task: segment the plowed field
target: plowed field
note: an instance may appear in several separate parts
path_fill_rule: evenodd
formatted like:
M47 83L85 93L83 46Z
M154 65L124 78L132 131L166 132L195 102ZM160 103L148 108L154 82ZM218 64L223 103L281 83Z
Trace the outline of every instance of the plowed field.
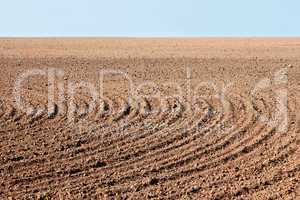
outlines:
M300 39L140 39L3 39L0 44L0 199L295 199L300 198L300 97Z

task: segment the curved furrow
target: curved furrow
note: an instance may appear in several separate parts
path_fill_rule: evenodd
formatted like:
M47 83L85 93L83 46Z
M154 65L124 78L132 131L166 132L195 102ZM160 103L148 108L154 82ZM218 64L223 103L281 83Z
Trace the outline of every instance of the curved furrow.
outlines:
M288 158L296 154L297 146L297 144L295 144L295 138L298 136L294 133L294 137L291 137L291 135L287 133L284 134L286 138L274 138L274 140L266 147L264 151L265 159L269 159L269 156L273 154L274 158L270 159L269 164L261 164L262 163L259 158L262 157L259 155L249 155L249 158L245 157L243 162L247 164L247 166L242 167L244 166L240 163L235 165L240 167L239 170L245 169L249 169L251 167L255 169L254 172L260 171L261 173L262 169L258 169L258 166L264 166L264 168L270 164L273 164L272 165L271 169L275 164L281 168L281 163L282 163ZM269 148L268 147L276 147L276 142L278 142L278 140L284 141L284 144L281 145L276 148L278 148L275 152L275 149ZM291 146L292 144L295 148L291 151L284 152L284 150ZM210 171L207 178L212 177L216 177L216 174L212 174ZM295 120L295 115L291 114L291 121ZM252 163L253 158L257 158L258 162ZM269 170L265 169L264 169L265 174L266 172L267 174ZM236 180L231 181L234 182L238 185L239 181L238 183ZM239 174L243 175L248 173L243 172ZM215 169L216 173L218 173L218 169ZM209 183L210 181L213 185L214 184L213 182L208 180ZM256 178L257 174L256 175L252 173L251 175L255 175ZM284 162L287 163L293 163L291 162ZM294 130L292 128L292 132L296 130ZM256 154L259 154L259 152L256 152ZM231 177L230 174L228 177L232 178ZM222 178L222 181L224 181L224 178ZM251 165L249 165L250 163L251 161ZM225 165L224 168L226 167Z
M64 160L59 160L59 163L61 163L65 161L70 161L75 159L77 158L76 157L79 158L81 157L79 156L76 156L75 158L74 157L73 158L71 154L71 158L66 157L68 158L66 160L62 159ZM32 163L38 163L38 160L32 160ZM53 165L55 163L49 163L49 165ZM56 157L52 157L54 158L50 158L51 160ZM48 166L44 164L43 164L43 166ZM55 155L55 152L52 154ZM27 170L25 169L27 168L23 169L23 170ZM76 151L76 150L77 149L73 150ZM72 152L69 153L72 154ZM45 158L42 159L45 160ZM22 166L24 166L23 164Z
M226 169L226 165L221 165L214 169L210 170L206 173L201 173L198 175L191 177L197 180L197 176L200 180L200 178L205 176L207 181L210 185L201 184L201 187L203 190L211 188L215 185L221 184L217 182L221 179L213 180L209 177L222 177L222 182L230 183L235 184L236 189L241 185L243 185L244 180L251 182L257 182L250 179L253 177L256 178L263 177L267 176L271 169L278 166L279 169L284 169L283 164L290 163L287 161L292 159L290 158L296 155L297 147L295 143L295 139L287 140L291 138L287 134L286 138L281 138L285 140L282 145L273 146L277 140L272 141L268 146L262 146L264 154L262 155L261 151L254 151L244 157L241 157L234 161L234 163L230 164L227 169L230 169L230 172L221 169ZM270 146L277 148L269 149ZM240 179L237 182L236 178ZM241 177L243 180L240 180ZM187 181L191 178L187 179Z
M162 157L160 158L158 157L162 156L168 157L168 152L180 147L184 146L184 145L189 143L190 141L202 136L202 134L197 134L196 132L190 131L193 129L186 125L188 124L192 127L196 127L200 122L203 126L202 128L208 131L208 130L212 129L212 125L205 127L205 124L202 122L209 122L209 118L214 116L210 114L210 109L207 107L206 111L198 113L192 114L196 119L198 115L200 119L195 122L190 121L178 124L178 125L169 129L164 133L161 133L161 135L165 134L169 134L171 136L165 139L161 138L159 139L163 142L158 141L157 143L147 145L147 144L140 146L147 146L149 149L143 150L146 154L139 155L142 151L135 151L133 155L129 155L126 157L131 157L131 159L125 162L115 163L118 165L111 165L112 168L117 168L123 165L133 164L137 168L138 166L148 164L144 162L146 161L152 163L157 161L152 159L156 159L162 161L163 159ZM221 120L218 117L215 121ZM156 148L160 146L162 148ZM192 119L193 117L188 117ZM118 159L119 157L115 158ZM138 165L136 164L141 163ZM153 143L153 141L150 142ZM193 128L196 129L198 128ZM123 169L118 169L121 170Z
M53 114L50 115L51 121L49 124L46 124L53 129L50 130L53 130L53 135L49 135L46 131L44 132L44 136L49 138L49 136L51 140L52 136L56 141L56 143L58 142L57 139L58 139L57 136L60 138L61 138L61 136L64 132L60 132L59 129L64 128L64 129L65 133L67 131L66 129L67 127L71 128L68 130L71 130L73 124L71 123L68 124L67 113L68 112L62 113L58 113L57 110L57 106L56 104L56 108ZM30 163L37 163L39 158L34 158L27 162L23 162L27 164L26 165L20 164L20 166L25 166L29 167L30 165ZM35 132L33 128L30 133L23 132L25 133L22 134L27 134L28 136L32 135L32 137L31 139L34 141L34 137L39 137L42 135L40 134L36 136L33 135ZM45 160L45 156L48 159L51 154L46 154L48 155L43 155L43 158L40 159ZM47 125L44 129L38 131L43 135L43 130L46 130L47 129ZM52 155L56 155L55 147L52 148L54 148L54 152L52 152ZM60 135L56 135L56 131L59 132ZM19 167L15 165L16 169L17 168ZM59 117L56 117L56 115L59 115ZM43 151L43 149L39 150L42 151ZM68 137L67 140L69 140Z
M75 158L70 158L73 159Z
M107 150L112 150L117 147L119 147L122 145L126 145L126 144L136 140L142 139L146 137L152 132L148 131L150 132L145 131L141 134L136 134L139 133L139 130L133 130L132 132L128 132L124 131L125 134L120 134L120 138L118 134L116 136L116 140L115 140L111 138L107 141L103 141L103 143L97 144L95 145L97 146L92 146L93 149L97 150L97 154L101 152L107 153L109 151ZM168 113L161 113L158 120L155 121L158 123L163 123L164 120ZM105 143L106 142L109 144L105 145ZM168 120L167 120L164 122L168 122ZM152 129L150 128L149 128L150 130Z
M259 144L264 141L269 139L272 135L272 129L268 129L270 130L266 132L268 133L263 136L259 141L252 144L251 144L250 148L249 146L245 147L233 154L235 156L231 157L231 155L228 157L223 158L226 160L229 159L229 160L234 159L240 155L238 154L242 154L247 153L247 152L252 150L253 149ZM163 170L159 168L158 170L157 168L157 171L161 171ZM178 171L178 167L176 167L177 172ZM189 170L188 172L190 172ZM119 180L118 182L120 182ZM144 175L145 177L145 174Z
M195 177L202 177L211 174L217 177L220 169L236 165L243 166L249 170L242 170L238 173L233 171L229 173L235 175L243 174L250 180L254 176L247 171L253 170L257 172L256 176L266 177L268 172L274 167L274 163L278 164L289 163L288 159L295 155L296 150L295 139L286 133L280 134L276 131L276 127L263 123L259 117L262 112L265 119L274 119L272 111L276 104L273 99L264 94L253 99L251 103L242 97L245 106L240 106L238 101L232 101L232 114L226 112L224 117L211 115L209 120L202 112L192 115L181 110L180 115L171 109L173 104L168 101L165 111L161 113L161 119L166 118L159 130L154 129L156 135L160 135L162 142L156 139L155 135L151 133L151 129L143 128L141 133L147 136L142 137L128 144L124 143L121 138L122 134L116 135L122 147L115 153L108 147L117 146L118 142L112 142L107 144L108 149L95 147L103 142L99 140L102 134L100 126L95 118L96 114L78 115L78 121L86 121L84 131L86 135L75 134L76 138L89 140L83 144L83 148L76 148L59 157L53 157L54 161L45 166L39 165L40 174L33 176L29 176L24 173L26 168L16 171L16 175L22 176L23 178L11 183L21 187L27 186L27 191L31 191L30 186L41 189L48 184L59 186L63 185L73 193L77 191L84 191L93 183L105 193L134 193L140 191L151 192L152 188L148 181L149 177L155 176L160 185L167 187L181 181L183 186L179 191L188 191L188 188L184 188L184 182ZM114 114L116 120L110 115L105 119L104 117L103 123L107 122L107 127L115 126L114 130L107 129L103 134L108 142L114 132L124 125L119 122L123 120L140 118L141 125L144 120L138 110L132 109L131 103L119 99L113 107L123 108ZM224 182L235 184L230 197L238 197L249 194L245 189L239 186L230 175L220 179ZM132 134L139 131L127 125L125 130L126 140L130 142ZM218 124L230 120L233 124L216 134ZM107 163L98 169L90 159L103 159ZM202 189L206 191L221 181L211 179L209 185L202 185ZM79 156L75 154L76 150L84 150L78 154L85 156L86 162L82 163ZM86 109L89 105L85 102L80 105L76 103L77 111L81 107ZM249 185L250 190L264 190L265 188L257 188L256 184ZM183 127L191 127L185 129L186 137L179 137ZM289 117L294 123L297 119L295 114L289 113ZM272 156L265 165L260 165L265 157ZM226 197L222 191L216 192L215 197ZM297 127L295 123L288 126L289 132ZM158 117L147 116L151 124ZM50 167L58 167L58 171L44 170ZM197 144L202 140L206 141L200 148ZM184 194L175 192L174 197L179 197ZM296 106L289 106L289 110L295 110ZM67 161L69 165L59 165ZM118 178L113 174L118 170ZM72 184L72 188L66 185L68 182ZM24 190L20 189L19 194L23 194ZM196 127L200 124L202 125L200 130ZM208 135L203 135L200 131L204 131ZM168 131L164 128L172 126ZM78 183L86 182L86 186ZM96 137L91 131L95 130ZM90 144L97 145L89 148ZM169 134L172 130L176 134ZM206 114L212 112L206 110ZM176 123L180 125L172 127ZM139 148L135 152L134 147ZM106 175L100 175L104 171ZM266 182L273 179L265 179ZM271 184L277 184L274 180ZM180 152L177 156L175 151ZM247 180L240 183L247 183ZM236 119L232 120L234 115ZM21 160L20 165L24 163ZM263 153L263 157L259 155Z
M243 147L243 151L245 151L247 152L251 150L249 148L248 150L246 146L244 149ZM259 144L260 142L260 141L256 143L253 144L256 145L254 144ZM245 150L245 149L246 149L247 150Z
M226 146L227 142L224 143L222 144L223 143L214 146L214 147L211 148L211 151L217 149L222 149L225 144ZM252 117L248 117L248 121L247 126L243 127L245 129L249 126L251 125ZM204 148L199 148L199 150L203 150L202 152L202 154L203 154L207 153L207 149L204 150L202 149ZM236 131L236 133L232 135L236 135L241 133L241 131L240 131ZM124 180L126 180L126 176L125 176L121 178ZM235 136L231 136L228 138L232 138ZM129 179L131 176L128 177L128 178ZM159 170L158 168L157 170Z

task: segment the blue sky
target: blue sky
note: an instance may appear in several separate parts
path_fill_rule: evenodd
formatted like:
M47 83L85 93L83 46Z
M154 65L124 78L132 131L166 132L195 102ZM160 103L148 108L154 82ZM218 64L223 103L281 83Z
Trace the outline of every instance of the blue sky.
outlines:
M300 0L147 0L42 0L0 0L0 36L126 36L157 37L161 36L165 37L170 36L240 36L300 36Z

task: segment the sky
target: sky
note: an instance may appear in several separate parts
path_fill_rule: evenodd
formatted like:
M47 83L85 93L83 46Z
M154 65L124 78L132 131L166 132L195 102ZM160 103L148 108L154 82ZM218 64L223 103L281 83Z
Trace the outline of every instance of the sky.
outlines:
M0 0L0 37L28 37L91 36L114 37L225 37L272 36L273 37L282 36L300 36L300 0L147 0L40 0Z

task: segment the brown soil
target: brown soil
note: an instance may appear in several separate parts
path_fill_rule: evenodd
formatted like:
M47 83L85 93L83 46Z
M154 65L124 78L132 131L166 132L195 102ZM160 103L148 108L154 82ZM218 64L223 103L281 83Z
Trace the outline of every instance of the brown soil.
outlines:
M4 39L0 40L0 173L0 199L220 199L298 199L300 194L300 137L299 95L300 91L300 39L139 39ZM25 72L32 72L35 68L47 73L42 76L34 76L22 82L22 101L32 110L24 110L17 105L13 94L16 80ZM91 92L84 86L77 89L73 99L68 91L68 87L82 81L88 83L104 93L93 105ZM127 75L127 80L124 75L108 74L104 76L104 90L100 89L100 70L117 70ZM149 95L140 98L132 93L128 77L136 87L140 87L139 94ZM56 74L54 81L49 83L46 74L59 69L65 74ZM49 104L48 91L54 91L54 104ZM65 89L60 95L61 88Z

